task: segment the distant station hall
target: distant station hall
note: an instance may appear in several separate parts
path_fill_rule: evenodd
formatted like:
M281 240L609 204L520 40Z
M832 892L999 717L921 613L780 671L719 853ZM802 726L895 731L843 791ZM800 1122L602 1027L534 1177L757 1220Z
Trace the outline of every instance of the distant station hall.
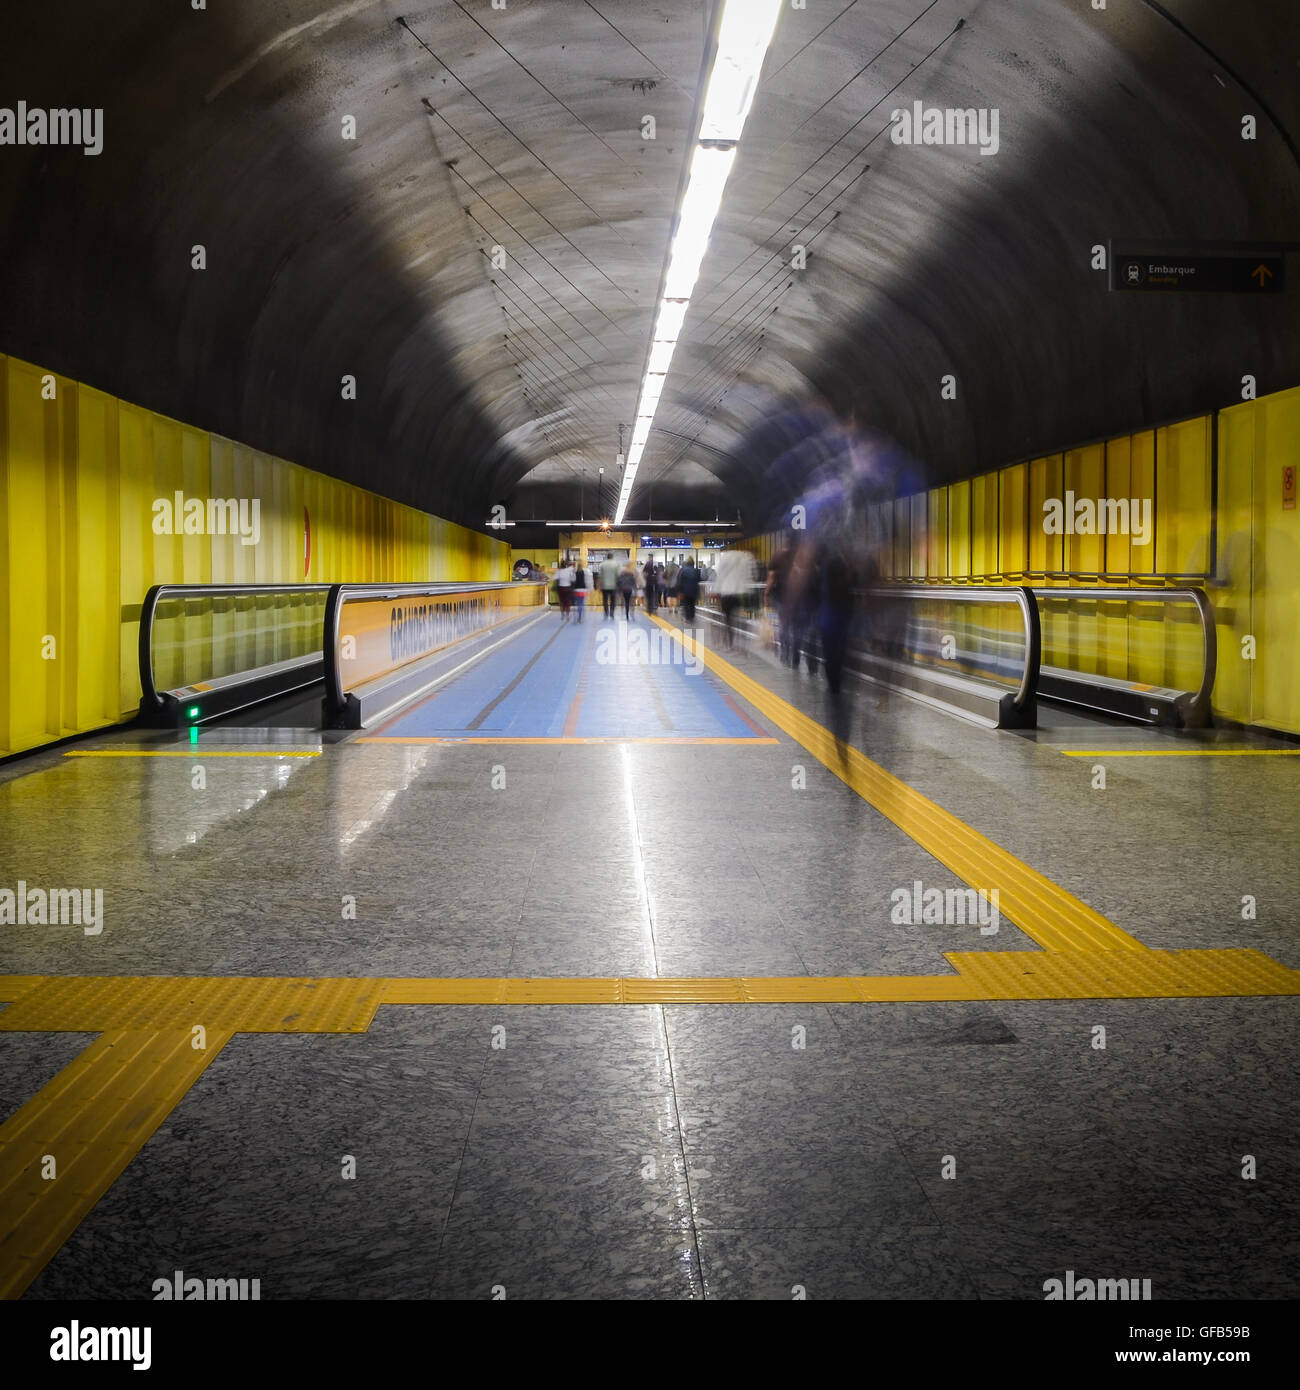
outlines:
M1300 509L1300 82L1300 8L1284 0L507 0L310 0L123 6L75 3L7 16L0 93L0 1299L16 1303L6 1342L33 1362L120 1361L167 1376L223 1370L268 1334L337 1376L428 1322L382 1301L733 1300L1124 1304L951 1325L932 1364L960 1371L977 1336L1000 1370L1055 1354L1090 1371L1126 1361L1286 1363L1282 1304L1300 1294ZM934 1342L928 1306L887 1332L897 1348Z

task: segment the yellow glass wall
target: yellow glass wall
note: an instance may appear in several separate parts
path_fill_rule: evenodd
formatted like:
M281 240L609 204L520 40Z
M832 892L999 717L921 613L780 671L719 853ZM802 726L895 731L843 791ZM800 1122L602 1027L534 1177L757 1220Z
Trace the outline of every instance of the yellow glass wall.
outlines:
M0 756L128 718L138 706L138 609L146 591L154 582L239 583L509 579L509 547L503 542L190 426L185 425L17 359L0 355L0 744ZM258 544L244 545L237 535L156 534L154 502L185 497L259 499Z

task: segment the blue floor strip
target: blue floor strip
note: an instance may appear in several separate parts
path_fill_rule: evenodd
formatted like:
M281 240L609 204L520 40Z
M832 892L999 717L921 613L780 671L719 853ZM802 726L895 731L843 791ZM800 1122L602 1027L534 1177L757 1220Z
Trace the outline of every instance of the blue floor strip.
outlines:
M589 612L583 622L562 623L554 613L478 661L423 700L370 734L387 737L567 737L595 738L706 737L751 738L765 736L755 715L744 715L722 684L643 615L609 621Z

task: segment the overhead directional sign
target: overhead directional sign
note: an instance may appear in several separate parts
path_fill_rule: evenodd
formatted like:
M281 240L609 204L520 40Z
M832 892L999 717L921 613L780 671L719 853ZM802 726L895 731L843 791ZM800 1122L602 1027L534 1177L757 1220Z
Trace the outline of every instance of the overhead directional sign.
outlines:
M1285 257L1280 250L1198 248L1194 244L1179 248L1168 248L1155 245L1112 243L1109 264L1111 290L1146 292L1197 292L1278 293L1285 287Z

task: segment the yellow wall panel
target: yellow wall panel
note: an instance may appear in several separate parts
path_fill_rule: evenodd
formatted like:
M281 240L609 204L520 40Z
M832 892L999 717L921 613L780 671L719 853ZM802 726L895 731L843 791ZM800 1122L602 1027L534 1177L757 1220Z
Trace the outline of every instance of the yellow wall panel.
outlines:
M381 581L509 578L509 544L143 409L11 357L0 356L0 733L0 756L130 717L138 705L137 643L139 607L149 586L158 582L303 583L307 521L311 528L310 581ZM247 546L234 534L186 534L182 513L168 535L155 532L155 500L172 504L176 493L205 502L210 498L258 499L261 537Z
M1064 502L1072 491L1076 503L1081 499L1097 499L1104 496L1104 445L1095 444L1065 451L1063 459ZM1068 534L1068 528L1064 538L1063 551L1066 571L1088 576L1094 576L1102 572L1102 538L1095 534ZM1071 526L1071 507L1067 504L1065 522L1067 528Z
M1063 537L1057 533L1049 533L1043 525L1046 519L1045 502L1063 499L1061 455L1053 455L1034 460L1029 464L1028 487L1029 493L1028 550L1030 571L1037 576L1063 569Z
M968 479L948 486L948 524L950 571L953 578L968 578L971 573L970 521L971 517L971 487Z
M1104 485L1103 494L1106 498L1129 499L1131 517L1133 501L1141 511L1152 494L1140 496L1132 490L1132 439L1130 435L1106 441L1104 448ZM1104 538L1103 553L1105 573L1123 580L1130 572L1133 552L1151 548L1133 544L1133 534L1109 534Z
M943 579L949 577L949 535L948 490L945 486L928 490L926 497L926 510L929 532L926 549L926 577Z
M977 578L995 575L998 571L997 496L997 480L995 472L976 476L971 482L972 575Z
M1256 647L1253 673L1252 720L1274 728L1300 733L1300 644L1296 641L1297 619L1300 614L1300 509L1283 507L1283 468L1300 468L1300 387L1252 402L1255 427L1254 449L1253 526L1255 539L1253 625Z
M928 496L924 491L913 495L908 499L909 551L909 574L916 579L925 578L928 572L929 526L927 511Z
M1203 573L1208 564L1211 511L1210 417L1200 417L1156 430L1155 570L1160 574Z
M1029 566L1029 553L1026 523L1026 510L1028 499L1028 465L1023 463L1002 468L998 473L999 539L999 572L1005 576L1019 579Z

